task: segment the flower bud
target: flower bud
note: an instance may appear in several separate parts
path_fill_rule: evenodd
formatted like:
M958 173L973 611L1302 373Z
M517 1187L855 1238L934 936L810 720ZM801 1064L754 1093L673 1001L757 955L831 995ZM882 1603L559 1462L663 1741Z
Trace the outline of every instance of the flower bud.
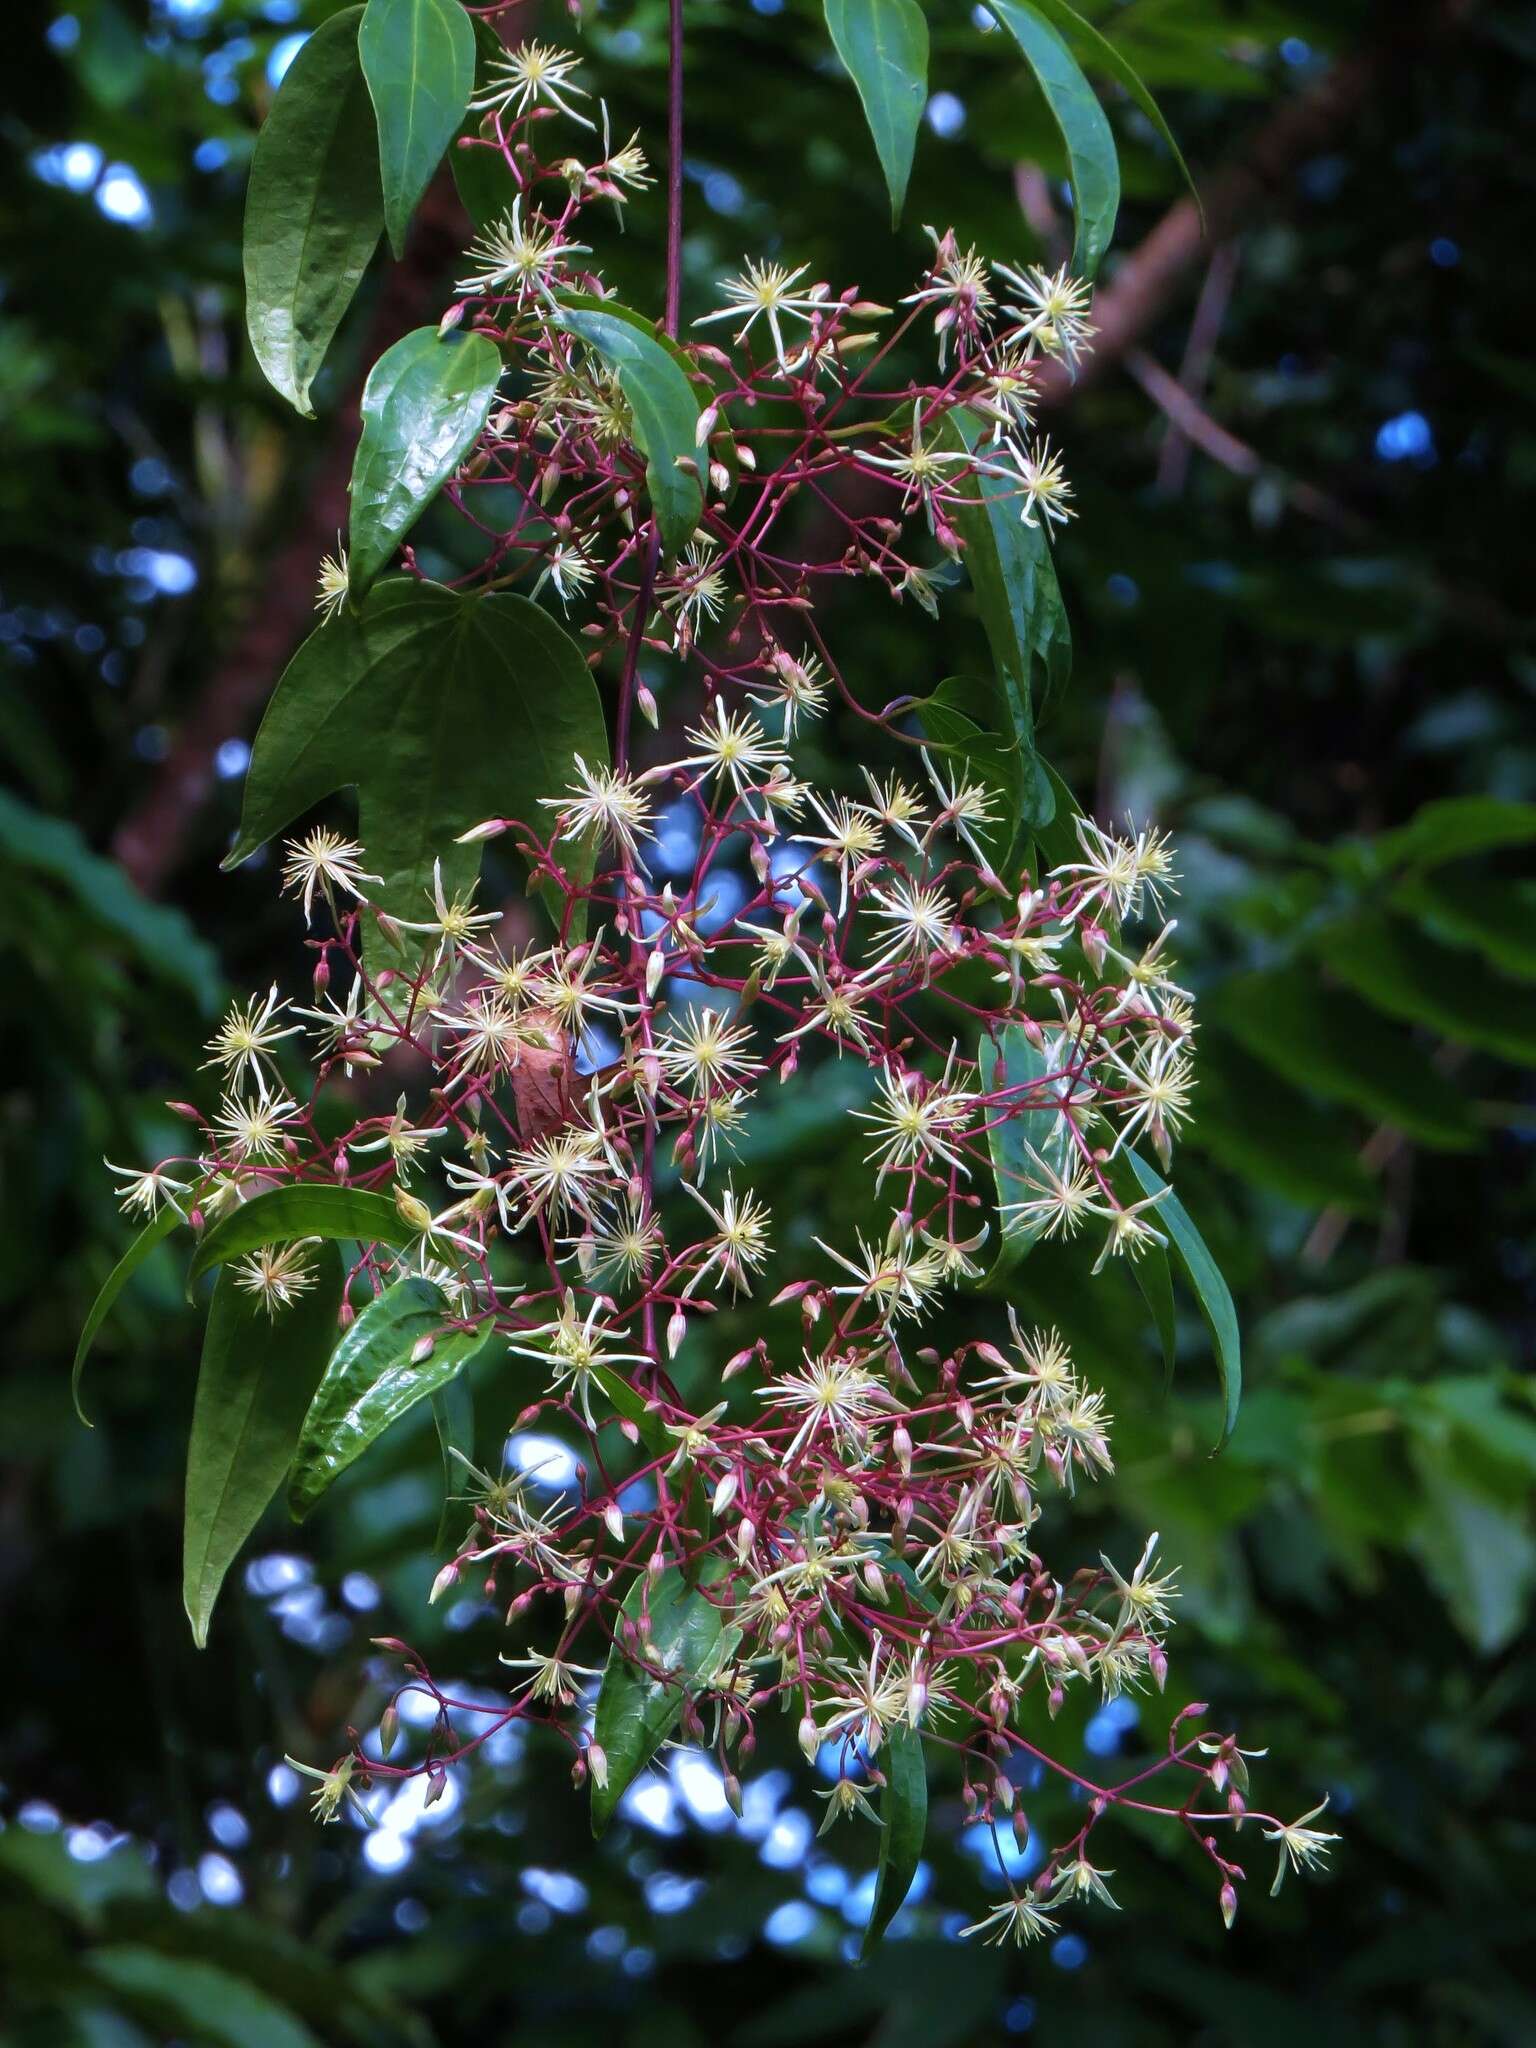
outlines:
M675 1309L667 1324L666 1333L668 1358L674 1360L686 1334L686 1316L680 1307Z
M715 1488L711 1502L711 1510L714 1515L721 1516L734 1498L738 1487L738 1475L732 1470L724 1475Z
M398 1737L399 1727L399 1716L396 1707L392 1704L384 1710L379 1727L379 1741L381 1757L387 1758L391 1752Z
M622 1543L624 1536L624 1517L616 1501L611 1500L605 1504L602 1512L605 1525L616 1542Z
M822 1741L813 1717L808 1711L798 1723L797 1738L800 1747L808 1762L814 1763Z
M428 1598L429 1604L435 1604L443 1594L456 1585L459 1575L459 1566L457 1560L452 1560L438 1572L434 1579Z
M659 727L659 713L655 697L649 686L642 681L637 685L635 694L637 706L653 730Z
M1234 1924L1238 1908L1238 1897L1235 1886L1228 1880L1223 1883L1220 1895L1220 1908L1225 1927L1230 1930Z
M600 1790L606 1789L608 1782L608 1763L604 1749L595 1742L589 1742L584 1753L588 1770L595 1784Z
M432 1355L435 1349L435 1337L429 1333L419 1338L413 1346L410 1353L410 1362L414 1365L419 1365Z

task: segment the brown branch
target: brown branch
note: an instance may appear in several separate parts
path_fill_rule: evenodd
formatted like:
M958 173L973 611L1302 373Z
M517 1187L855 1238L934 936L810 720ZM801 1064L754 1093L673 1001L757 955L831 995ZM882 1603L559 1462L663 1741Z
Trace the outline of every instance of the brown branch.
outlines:
M1427 10L1396 10L1384 35L1336 63L1312 88L1286 103L1261 126L1243 149L1202 184L1206 226L1192 197L1177 202L1096 295L1093 316L1098 330L1092 354L1085 358L1074 380L1059 362L1044 363L1035 388L1040 406L1058 405L1111 370L1175 302L1188 276L1212 246L1228 240L1254 216L1288 196L1296 167L1332 144L1367 102L1378 95L1399 65L1462 24L1476 0L1441 0Z
M290 654L312 622L317 566L347 522L347 489L360 423L359 404L367 367L433 308L463 239L463 215L446 169L432 184L418 212L405 258L385 274L360 359L362 366L328 420L326 443L291 515L287 539L266 567L228 653L185 719L147 794L119 825L111 850L135 883L149 894L161 888L182 855L188 836L215 783L215 757L222 742L249 731Z

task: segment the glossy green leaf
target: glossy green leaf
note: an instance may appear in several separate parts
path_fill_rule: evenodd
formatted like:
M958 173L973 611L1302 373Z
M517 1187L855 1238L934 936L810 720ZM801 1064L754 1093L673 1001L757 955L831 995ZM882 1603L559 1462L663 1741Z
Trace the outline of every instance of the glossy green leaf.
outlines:
M926 19L916 0L824 0L825 18L834 47L858 90L890 196L893 227L899 220L907 188L919 125L927 97L929 40Z
M209 1226L198 1245L188 1275L188 1289L210 1269L253 1250L309 1237L404 1246L414 1237L390 1198L371 1192L320 1182L274 1188L257 1195Z
M225 865L237 864L323 797L348 784L359 789L360 834L370 870L384 878L369 894L395 915L416 919L428 914L434 860L440 859L449 896L473 886L481 848L454 844L456 835L490 816L511 816L548 830L539 799L565 789L578 751L591 766L608 765L607 733L597 688L574 642L549 615L527 599L503 593L468 598L436 585L402 578L385 580L354 610L344 610L313 633L290 662L262 719L248 775L240 834ZM573 844L566 865L580 878L591 873L592 851ZM370 924L364 948L383 944Z
M1469 1148L1478 1141L1478 1128L1463 1093L1442 1074L1403 1028L1345 990L1321 985L1315 968L1287 967L1240 976L1220 987L1204 1006L1209 1020L1223 1024L1249 1053L1306 1092L1351 1105L1427 1145L1444 1149Z
M685 546L702 518L703 496L698 471L702 458L696 440L700 407L693 387L671 349L632 311L595 299L570 294L560 301L559 324L583 341L614 369L634 418L636 444L646 459L647 484L664 547L673 556Z
M997 693L992 717L985 721L1019 756L1018 782L1019 824L1033 833L1048 825L1055 811L1055 792L1035 747L1036 698L1042 708L1064 688L1071 668L1071 637L1044 529L1022 524L1018 499L1000 478L971 475L960 485L953 519L965 544L964 560L996 667ZM951 447L976 452L986 444L986 430L980 419L960 408L946 419L938 439Z
M1204 1240L1176 1195L1169 1188L1151 1213L1156 1226L1169 1238L1170 1255L1183 1270L1210 1330L1223 1400L1223 1425L1216 1449L1222 1448L1230 1438L1237 1421L1242 1391L1241 1336L1231 1293ZM1145 1195L1157 1195L1168 1186L1140 1154L1129 1152L1129 1163Z
M659 1575L641 1572L630 1587L622 1606L623 1619L642 1627L648 1614L649 1630L643 1661L634 1661L616 1640L604 1670L595 1711L594 1737L607 1759L607 1786L592 1784L593 1833L602 1835L627 1788L680 1720L686 1695L708 1685L739 1642L739 1630L727 1625L708 1588L689 1584L678 1567L669 1567Z
M1028 0L984 0L990 12L1015 39L1040 88L1065 147L1074 205L1073 272L1091 281L1112 238L1119 201L1119 167L1113 132L1098 100L1062 36Z
M499 347L485 334L441 334L431 327L414 330L386 351L369 374L361 401L362 429L350 484L349 595L353 602L364 596L406 534L476 441L488 416L503 366Z
M950 773L977 781L987 792L998 823L974 827L976 839L996 872L1007 880L1008 856L1016 838L1022 805L1025 758L1017 747L1010 747L992 725L997 711L995 685L972 678L950 678L930 697L911 707L933 744L932 754L952 764ZM966 707L980 713L979 720Z
M384 217L394 255L401 256L411 215L463 119L475 78L476 32L460 0L367 0L358 36L359 56L376 116Z
M1147 1247L1131 1266L1132 1275L1152 1317L1163 1362L1165 1390L1171 1385L1176 1364L1177 1350L1176 1314L1168 1253L1156 1244Z
M363 1309L338 1341L302 1422L288 1483L288 1505L296 1520L306 1516L329 1486L386 1430L421 1401L442 1390L492 1337L490 1326L466 1330L453 1327L442 1291L425 1278L413 1276L394 1282ZM430 1339L432 1349L423 1357L415 1357L416 1348Z
M1383 915L1364 914L1324 928L1317 936L1316 947L1334 974L1375 1006L1410 1023L1423 1024L1440 1035L1522 1065L1536 1065L1536 1007L1528 990L1494 973L1479 961L1422 935L1403 922Z
M999 1248L988 1278L993 1283L1004 1277L1040 1241L1041 1223L1004 1214L1011 1205L1030 1199L1042 1177L1040 1161L1057 1174L1069 1166L1074 1145L1069 1119L1052 1107L1009 1108L1007 1104L989 1106L987 1139L998 1195ZM1062 1100L1070 1095L1073 1084L1069 1076L1052 1081L1064 1062L1049 1032L1044 1047L1037 1046L1020 1025L1006 1026L997 1042L984 1035L978 1049L981 1090L989 1096L1005 1089L1035 1096L1043 1083Z
M80 1399L80 1389L84 1366L95 1339L123 1288L151 1253L184 1219L167 1204L141 1231L115 1266L95 1298L81 1331L74 1354L71 1377L71 1396L79 1419L89 1427Z
M357 51L362 7L350 7L331 17L307 38L289 67L275 102L257 138L247 196L243 243L247 322L252 347L269 382L305 416L313 416L309 390L380 238L383 222L375 122Z
M878 1761L887 1781L878 1801L882 1826L874 1898L860 1953L867 1960L908 1894L917 1871L926 1835L928 1802L925 1757L920 1733L904 1723L897 1723L882 1747Z
M1121 85L1153 125L1170 152L1199 208L1199 193L1172 130L1139 74L1112 42L1064 0L1026 0L1030 8L1069 38L1076 38L1090 54L1090 59L1103 67Z
M234 1273L220 1273L205 1334L188 1454L184 1552L183 1599L197 1645L204 1647L215 1601L227 1571L270 1502L293 1457L303 1419L334 1338L343 1285L341 1257L332 1245L313 1248L314 1287L271 1319L256 1299L238 1288Z

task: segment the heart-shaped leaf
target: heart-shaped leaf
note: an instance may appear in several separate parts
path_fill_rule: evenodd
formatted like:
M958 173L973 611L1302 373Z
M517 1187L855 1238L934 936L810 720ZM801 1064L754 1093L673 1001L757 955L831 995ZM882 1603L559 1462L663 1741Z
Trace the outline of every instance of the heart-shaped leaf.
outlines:
M259 1194L208 1227L198 1246L188 1273L188 1291L205 1272L253 1250L309 1237L403 1246L414 1236L391 1200L380 1194L327 1183L313 1183L274 1188Z
M361 402L362 428L350 485L348 593L354 602L364 596L399 544L474 443L486 422L503 366L499 348L488 336L421 328L405 336L378 359L368 377Z
M538 799L564 790L576 751L593 767L609 760L606 728L596 686L577 647L555 621L530 600L502 593L467 598L433 584L398 578L384 581L354 610L345 609L310 636L286 669L259 728L248 775L240 834L225 865L238 863L316 802L342 786L356 785L368 868L384 877L376 899L400 917L420 918L426 911L434 860L441 859L444 888L451 895L473 885L481 849L454 843L457 834L493 815L515 816L536 827L545 819ZM590 875L592 855L577 843L563 849L568 871Z
M592 1783L593 1834L604 1832L625 1790L676 1726L688 1693L708 1685L734 1650L741 1632L724 1624L722 1611L703 1586L691 1585L676 1566L655 1575L643 1571L632 1584L622 1606L622 1619L647 1631L643 1654L637 1661L616 1641L607 1660L596 1706L593 1739L606 1755L607 1784Z
M343 1284L341 1259L332 1245L312 1249L314 1285L270 1319L258 1301L237 1286L235 1274L220 1274L205 1335L189 1445L186 1493L183 1598L196 1643L203 1648L216 1598L231 1563L265 1511L293 1457L300 1426L334 1337Z
M425 1278L410 1276L388 1287L363 1309L335 1347L303 1420L289 1476L288 1507L301 1520L335 1479L387 1429L421 1401L443 1390L492 1336L490 1326L467 1330L453 1326L442 1291Z
M862 1945L861 1958L868 1959L909 1892L921 1858L927 1827L927 1782L923 1744L918 1731L902 1723L889 1734L879 1756L886 1783L880 1798L880 1846L874 1897Z
M1184 1272L1211 1333L1224 1405L1223 1427L1216 1449L1222 1448L1230 1438L1237 1421L1242 1388L1240 1331L1230 1291L1202 1236L1175 1194L1169 1188L1151 1213L1155 1224L1169 1237L1171 1253ZM1131 1150L1130 1165L1145 1194L1157 1195L1168 1186L1146 1160Z
M1112 129L1098 100L1062 36L1028 0L984 0L989 12L1012 34L1037 81L1065 147L1074 207L1073 271L1091 281L1112 238L1118 208L1120 188L1118 160Z
M825 18L834 47L858 90L890 196L893 227L899 219L907 188L919 125L927 97L929 41L926 19L916 0L824 0Z
M383 219L374 117L357 52L362 7L350 7L328 19L307 38L290 65L255 146L246 202L243 245L247 324L253 349L267 380L303 414L311 418L310 388L379 240Z
M394 255L401 256L411 214L461 122L474 84L476 41L474 27L460 0L367 0L358 37L361 64L376 115L384 217Z
M607 301L573 294L560 300L559 324L582 340L615 370L634 419L636 444L646 459L647 484L664 547L673 556L682 549L697 528L704 506L698 467L704 459L696 441L700 407L693 388L671 345L657 336L640 314Z

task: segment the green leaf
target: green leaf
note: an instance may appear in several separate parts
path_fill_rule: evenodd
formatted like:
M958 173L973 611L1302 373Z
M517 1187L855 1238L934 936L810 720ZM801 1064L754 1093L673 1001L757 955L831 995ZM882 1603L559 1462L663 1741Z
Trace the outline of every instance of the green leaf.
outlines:
M1164 1366L1164 1387L1166 1391L1172 1382L1177 1357L1176 1320L1170 1265L1167 1251L1152 1243L1131 1264L1132 1275L1154 1322Z
M464 1468L459 1459L472 1463L474 1452L474 1398L470 1379L461 1373L431 1393L430 1402L441 1455L444 1489L443 1503L433 1549L441 1551L447 1540L450 1528L450 1503L456 1491L462 1491Z
M99 932L122 942L145 972L191 993L201 1014L211 1014L217 1004L221 972L217 954L197 935L184 913L145 898L130 881L120 865L93 852L75 824L37 810L10 792L0 790L0 855L14 872L31 871L68 892L75 910Z
M1427 869L1478 854L1536 841L1536 805L1491 797L1448 798L1425 804L1405 826L1379 835L1369 844L1373 860L1377 865Z
M1018 820L1023 801L1024 757L1016 747L1010 747L990 725L995 705L995 685L970 678L950 678L932 696L912 707L933 744L929 751L954 761L959 771L980 783L990 795L1000 823L975 827L975 835L995 871L1006 880L1009 854L1017 835ZM981 712L988 729L962 707L971 706Z
M295 2014L245 1977L203 1959L130 1943L115 1943L92 1948L81 1964L82 1974L109 1992L115 2004L154 2027L158 2038L198 2042L201 2048L320 2048L318 2037Z
M1218 989L1204 1006L1209 1020L1222 1023L1249 1053L1307 1092L1351 1105L1427 1145L1448 1150L1471 1148L1478 1140L1478 1128L1464 1097L1400 1027L1346 991L1320 985L1315 969L1288 967L1239 976Z
M1025 1108L1006 1114L994 1106L987 1111L993 1121L987 1135L999 1203L999 1249L988 1279L993 1284L1013 1269L1041 1238L1043 1224L1019 1218L1007 1219L1000 1212L1007 1206L1031 1197L1030 1182L1040 1180L1040 1169L1031 1152L1056 1172L1067 1168L1073 1149L1070 1120L1054 1107ZM1047 1032L1045 1047L1036 1046L1021 1025L1009 1024L1002 1033L1000 1043L984 1035L978 1049L981 1089L988 1096L1005 1088L1035 1092L1063 1067L1055 1036ZM1063 1101L1070 1097L1073 1085L1070 1075L1048 1084Z
M367 866L384 880L371 894L387 911L412 920L425 915L435 859L441 859L444 888L450 896L474 884L481 848L454 844L455 836L488 817L505 814L541 826L540 798L565 789L577 751L593 767L609 763L606 727L595 683L574 642L550 616L526 598L500 593L468 598L433 584L398 578L379 583L356 610L345 609L313 633L290 662L262 719L248 773L240 834L225 865L237 864L323 797L348 784L356 785ZM581 880L592 873L593 851L572 844L565 866Z
M251 1251L308 1237L404 1246L415 1236L389 1198L375 1193L319 1182L274 1188L257 1195L209 1227L199 1243L188 1274L188 1291L206 1271Z
M910 1890L922 1854L927 1826L927 1779L922 1739L916 1730L902 1722L892 1731L882 1749L881 1764L887 1783L880 1799L881 1835L874 1898L861 1949L861 1959L868 1959Z
M1204 219L1199 193L1171 129L1156 102L1134 67L1100 31L1064 0L1027 0L1027 5L1065 35L1077 38L1101 66L1122 86L1153 125L1170 152Z
M289 1478L288 1505L296 1520L304 1518L335 1479L388 1428L422 1400L444 1389L492 1336L490 1327L465 1330L451 1325L448 1305L440 1289L422 1277L410 1276L389 1286L363 1309L337 1343L303 1420ZM426 1339L432 1340L431 1352L418 1360L414 1349Z
M1419 1023L1446 1037L1527 1066L1536 1065L1536 1010L1527 991L1495 974L1478 961L1416 933L1396 919L1365 914L1327 927L1317 935L1317 948L1335 975L1379 1008L1410 1023Z
M1033 833L1050 824L1055 808L1054 789L1035 748L1035 683L1038 675L1041 709L1064 687L1071 668L1071 634L1043 527L1026 527L1020 518L1018 502L1001 479L971 474L960 482L953 520L965 544L964 560L998 675L992 716L984 721L1018 756L1018 822ZM975 454L984 447L987 430L979 418L962 408L948 415L939 432L940 443Z
M702 518L703 496L698 471L702 456L695 440L700 409L692 384L672 351L637 313L603 300L573 294L561 297L558 323L587 344L615 370L635 423L636 444L646 459L647 484L664 547L673 556L685 546ZM680 459L691 467L678 469Z
M907 188L919 125L927 97L929 39L926 20L916 0L824 0L825 17L834 47L858 90L890 196L893 227L899 220Z
M367 380L361 402L362 428L350 485L348 594L354 603L364 596L401 541L477 439L488 416L503 366L500 350L490 336L439 332L429 326L406 335L377 360Z
M401 257L411 214L463 119L474 81L476 46L474 27L460 0L367 0L358 37L359 56L376 116L384 216L394 254Z
M80 1389L84 1366L97 1335L122 1289L148 1256L185 1219L167 1204L141 1231L115 1266L95 1298L81 1331L74 1355L71 1378L71 1394L76 1413L81 1422L91 1427L80 1401Z
M1026 0L984 0L989 12L1012 34L1037 81L1065 147L1074 205L1074 243L1071 268L1082 278L1091 281L1112 238L1119 201L1119 168L1113 133L1098 100L1061 35Z
M643 1570L631 1585L622 1606L622 1618L642 1628L648 1612L650 1634L644 1646L644 1662L633 1661L616 1639L605 1668L595 1709L594 1738L607 1758L607 1785L592 1784L593 1834L602 1835L628 1786L648 1762L679 1721L687 1694L708 1685L739 1642L739 1630L723 1624L722 1610L701 1586L690 1585L678 1567L670 1566L657 1576Z
M246 204L243 249L248 331L257 360L270 383L306 417L313 417L309 390L378 242L383 223L375 123L358 56L358 32L363 10L353 6L329 18L307 38L291 64L255 146Z
M1508 974L1536 980L1536 881L1478 876L1418 874L1406 878L1392 893L1393 906L1414 917L1427 931L1448 944L1471 947Z
M1202 1236L1175 1194L1169 1188L1152 1213L1154 1223L1169 1236L1171 1253L1184 1272L1211 1332L1224 1408L1223 1425L1216 1449L1220 1449L1229 1441L1237 1421L1242 1392L1241 1337L1231 1293ZM1130 1166L1146 1195L1156 1195L1168 1186L1138 1153L1129 1151Z
M237 1287L233 1273L221 1272L211 1305L196 1393L187 1467L183 1590L184 1603L197 1647L205 1647L213 1607L226 1573L271 1500L293 1456L304 1414L334 1337L343 1288L342 1261L333 1247L313 1251L315 1286L270 1320L257 1300Z

